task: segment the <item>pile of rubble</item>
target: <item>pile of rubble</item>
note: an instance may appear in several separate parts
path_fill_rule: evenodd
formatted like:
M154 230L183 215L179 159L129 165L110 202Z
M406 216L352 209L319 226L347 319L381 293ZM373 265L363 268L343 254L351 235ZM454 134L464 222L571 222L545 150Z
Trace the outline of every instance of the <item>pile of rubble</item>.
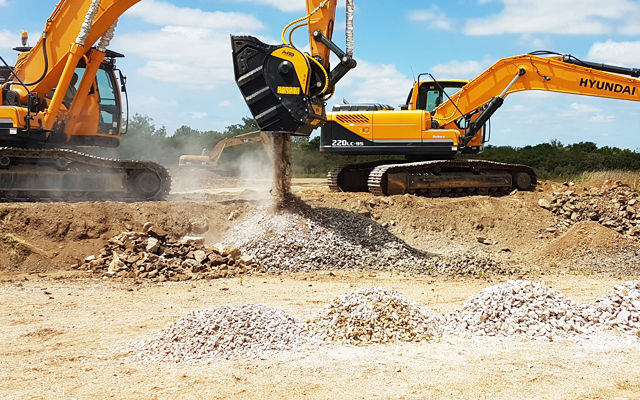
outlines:
M557 291L538 283L520 280L511 281L486 288L479 293L467 299L461 309L447 315L448 330L457 333L487 336L506 336L519 335L532 338L541 337L551 340L555 338L572 336L583 333L587 322L579 310L578 304Z
M167 233L147 222L143 228L143 232L125 232L112 238L99 254L87 257L79 268L102 274L107 277L121 277L145 279L161 282L166 281L181 281L195 279L211 279L231 277L262 270L251 256L243 256L238 248L217 244L210 247L204 246L204 239L199 237L185 237L179 240L170 239Z
M148 362L166 361L171 362L186 362L214 358L264 358L275 352L289 350L296 350L313 346L315 342L303 323L281 311L262 305L249 304L242 306L213 308L192 312L164 329L153 339L137 343L130 349L136 352L135 359Z
M384 288L374 288L349 292L333 300L328 307L324 308L312 322L313 330L325 341L334 341L351 344L385 343L402 341L415 342L431 339L439 334L438 327L438 317L430 312L420 305L408 299L401 293Z
M467 299L462 308L446 315L435 314L396 291L384 288L373 288L354 291L341 295L320 311L315 318L304 323L282 311L262 305L226 306L192 312L163 329L158 335L122 350L133 353L134 360L153 362L159 361L180 362L218 358L265 358L282 351L300 351L313 349L323 344L336 343L359 345L378 343L420 342L438 338L445 334L483 336L518 336L530 339L583 339L598 338L594 334L615 332L625 335L625 341L640 334L640 281L632 281L616 286L602 297L590 303L579 303L540 283L518 280L492 286Z
M566 227L580 221L595 221L620 233L631 236L640 236L640 194L628 186L618 181L612 183L607 181L602 187L594 187L584 191L577 191L572 183L565 183L565 190L553 192L551 200L545 199L539 199L539 205L543 208L547 209L563 219L560 225Z
M453 256L440 256L433 260L434 272L436 274L459 277L470 277L481 278L486 276L505 275L514 275L520 272L519 268L512 266L508 266L486 256L471 256L464 254Z
M585 317L589 322L605 329L616 329L625 333L640 334L640 281L629 281L622 285L617 285L603 296L591 303L587 304L583 311Z
M293 212L282 212L274 215L266 212L258 212L235 227L228 236L227 240L258 261L269 271L288 271L293 272L323 270L349 269L384 270L423 274L439 274L473 276L481 276L505 271L498 263L487 258L478 259L466 257L444 258L416 250L371 219L345 210L328 208L310 208Z
M478 294L467 299L462 308L445 316L446 331L450 333L486 336L510 336L514 335L552 340L560 338L582 337L594 333L615 330L636 335L640 329L640 281L634 281L618 286L594 302L581 304L542 284L523 280L510 281L484 289Z

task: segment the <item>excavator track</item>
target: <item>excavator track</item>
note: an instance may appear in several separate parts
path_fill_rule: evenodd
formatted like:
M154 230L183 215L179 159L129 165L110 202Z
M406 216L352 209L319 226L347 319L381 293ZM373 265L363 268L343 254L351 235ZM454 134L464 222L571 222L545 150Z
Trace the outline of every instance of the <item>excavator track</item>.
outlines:
M6 147L0 147L0 201L73 201L161 201L168 195L171 185L171 179L166 169L157 163L144 161L121 161L91 155L68 149L59 148L53 149L26 149Z
M351 164L336 167L329 171L328 176L328 185L331 190L337 192L364 192L368 191L367 180L372 170L380 165L391 164L395 161L387 160L382 160L365 163Z
M506 194L515 189L526 191L535 189L537 182L537 178L535 173L531 168L524 165L475 160L443 160L441 161L430 161L396 164L386 164L375 167L369 175L367 184L370 192L380 196L406 194L413 194L433 197L446 196L460 196L478 194Z

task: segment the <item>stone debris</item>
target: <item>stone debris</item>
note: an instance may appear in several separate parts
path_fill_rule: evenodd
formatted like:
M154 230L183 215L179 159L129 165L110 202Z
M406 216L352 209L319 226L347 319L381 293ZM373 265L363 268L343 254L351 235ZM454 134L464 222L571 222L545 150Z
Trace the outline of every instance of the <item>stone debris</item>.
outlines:
M630 236L640 236L640 194L625 184L617 182L606 182L602 187L594 187L585 191L578 191L574 188L568 186L566 190L553 192L551 201L544 199L539 200L540 207L547 209L563 219L559 227L567 227L581 221L595 221L620 233Z
M445 316L446 324L445 330L451 333L485 336L511 336L516 335L532 338L542 338L550 340L575 337L584 337L594 333L613 329L624 333L637 334L640 329L640 281L632 281L617 286L602 297L590 303L579 303L540 283L521 280L511 281L486 288L478 294L467 299L462 308Z
M518 335L534 338L540 337L552 340L559 337L566 337L584 333L586 322L585 318L579 311L578 303L565 296L559 292L539 283L521 280L511 281L486 288L476 295L472 296L466 300L462 308L446 316L448 330L454 333L478 335L483 336L509 336Z
M323 341L334 341L351 344L360 344L398 342L416 342L428 340L438 336L438 317L417 303L410 300L399 292L384 288L373 288L346 293L335 299L310 323Z
M147 233L133 232L125 232L112 238L99 254L85 258L85 262L80 268L102 274L107 277L120 277L146 279L159 282L168 281L181 281L195 279L211 279L232 277L263 270L251 256L245 256L236 248L219 244L210 247L204 246L204 239L197 237L185 237L177 241L172 239L164 232L150 224L146 224L143 229Z
M585 317L588 321L604 328L615 329L625 333L640 334L640 281L629 281L622 285L617 285L602 297L587 305L584 311Z
M325 270L356 269L398 271L423 274L479 275L483 276L502 270L498 263L487 258L453 257L437 257L433 254L422 252L413 248L371 219L345 210L326 208L310 208L294 212L281 212L274 215L267 212L258 212L235 227L227 237L228 241L258 261L269 271L287 271L291 272Z
M312 347L315 342L303 323L282 311L263 305L248 304L243 306L211 308L192 312L163 329L155 338L134 344L130 350L135 351L134 360L150 362L164 361L169 362L185 362L218 358L263 358L278 351L295 350Z
M637 340L640 333L640 281L631 281L616 287L591 303L579 303L540 283L521 280L512 280L485 289L467 299L460 309L445 315L436 314L398 292L385 288L362 289L346 293L333 300L312 319L304 323L282 311L263 305L226 306L195 311L169 325L156 336L119 350L133 353L133 360L148 362L185 362L218 358L266 358L282 351L302 351L333 343L357 345L428 341L450 335L494 336L549 340L565 339L580 340Z

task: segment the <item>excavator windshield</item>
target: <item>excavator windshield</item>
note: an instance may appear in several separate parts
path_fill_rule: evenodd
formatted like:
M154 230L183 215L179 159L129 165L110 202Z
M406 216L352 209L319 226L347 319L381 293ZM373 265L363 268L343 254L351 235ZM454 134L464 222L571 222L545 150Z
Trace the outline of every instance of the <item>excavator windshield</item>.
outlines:
M437 84L434 82L422 82L419 87L417 100L416 103L416 109L424 110L431 112L435 110L435 108L448 99L447 95L450 97L459 91L467 82L457 82L441 81ZM410 96L411 99L412 92Z
M120 133L121 115L121 107L119 91L119 87L112 69L106 69L103 64L96 76L96 80L98 88L100 112L100 118L99 133L116 134Z

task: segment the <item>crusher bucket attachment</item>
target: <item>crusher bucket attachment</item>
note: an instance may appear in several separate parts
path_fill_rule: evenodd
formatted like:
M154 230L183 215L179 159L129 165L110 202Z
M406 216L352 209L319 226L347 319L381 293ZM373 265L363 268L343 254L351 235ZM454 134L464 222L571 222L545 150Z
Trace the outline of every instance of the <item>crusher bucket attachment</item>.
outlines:
M266 132L286 132L300 136L309 136L314 129L323 125L326 119L323 99L319 92L324 78L321 71L309 62L306 55L291 46L283 45L275 46L266 44L251 36L235 36L231 35L235 80L261 131Z

